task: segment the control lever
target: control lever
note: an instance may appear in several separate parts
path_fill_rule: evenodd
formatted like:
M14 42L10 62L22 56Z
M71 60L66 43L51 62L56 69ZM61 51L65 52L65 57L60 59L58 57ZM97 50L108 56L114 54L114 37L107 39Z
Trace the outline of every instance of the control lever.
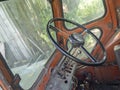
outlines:
M61 79L66 79L66 74L64 70L62 71L61 69L59 72L58 70L58 75L59 75Z

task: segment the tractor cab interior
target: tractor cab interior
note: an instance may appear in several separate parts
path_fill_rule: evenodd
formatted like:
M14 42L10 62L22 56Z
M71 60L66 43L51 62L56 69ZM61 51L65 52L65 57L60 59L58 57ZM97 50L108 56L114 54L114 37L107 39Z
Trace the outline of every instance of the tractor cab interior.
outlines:
M0 3L0 65L0 90L120 90L120 0L1 0Z

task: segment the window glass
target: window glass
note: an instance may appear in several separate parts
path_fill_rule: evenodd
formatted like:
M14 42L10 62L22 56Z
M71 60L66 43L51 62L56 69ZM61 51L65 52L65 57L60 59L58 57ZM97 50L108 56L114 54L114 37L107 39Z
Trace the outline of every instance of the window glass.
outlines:
M36 80L43 69L46 63L49 59L49 58L54 51L55 50L54 46L49 39L47 34L46 31L46 25L48 20L52 18L52 13L50 5L47 1L48 0L7 0L9 1L1 2L0 5L0 51L6 60L7 63L10 68L14 74L19 74L21 78L20 84L24 90L29 90L29 89L33 84Z
M1 86L0 85L0 90L3 90Z
M94 38L93 36L87 33L83 37L84 38L84 44L83 46L89 53L91 53L95 47L96 46L97 42ZM88 58L85 54L80 48L72 48L72 44L70 42L68 42L67 47L68 47L68 51L71 50L71 52L70 53L72 54L74 52L78 53L74 55L76 58L79 58L79 59L86 59ZM94 28L94 29L89 30L92 32L97 38L100 38L101 35L101 30L97 28ZM72 48L72 51L71 48ZM77 54L79 54L77 55Z
M86 48L86 51L87 49L89 53L91 53L93 49L94 49L97 43L97 42L93 37L93 36L87 33L84 35L85 45L84 43L84 48ZM92 29L90 31L99 39L101 35L101 30L97 28ZM87 57L81 50L81 55L78 57L82 59L83 58L87 58Z
M103 16L105 12L104 3L103 5L103 0L62 0L63 2L63 8L64 18L72 20L77 22L81 24L83 24L99 18ZM67 28L69 27L70 30L70 27L73 28L75 27L70 24L66 23L65 23Z

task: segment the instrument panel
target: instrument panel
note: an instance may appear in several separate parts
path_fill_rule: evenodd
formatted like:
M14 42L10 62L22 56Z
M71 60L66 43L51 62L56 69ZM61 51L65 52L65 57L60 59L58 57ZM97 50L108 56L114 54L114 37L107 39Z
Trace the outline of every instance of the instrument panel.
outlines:
M55 68L49 81L47 85L46 86L46 90L74 90L74 88L75 88L77 84L76 85L77 81L77 80L75 76L74 77L74 72L76 68L76 64L77 66L76 62L73 61L66 57L60 62L59 63L56 68Z

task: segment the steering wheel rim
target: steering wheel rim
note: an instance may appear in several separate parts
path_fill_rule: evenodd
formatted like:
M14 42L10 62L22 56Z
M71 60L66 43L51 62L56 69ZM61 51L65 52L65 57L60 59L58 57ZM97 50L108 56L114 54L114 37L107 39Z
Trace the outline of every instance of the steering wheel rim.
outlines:
M58 50L66 56L70 58L76 62L84 65L91 66L98 66L103 64L103 62L104 64L107 58L107 56L105 55L107 55L104 47L101 42L95 35L82 25L71 20L66 19L62 18L52 18L54 19L50 19L47 24L47 33L49 37ZM100 46L102 49L103 53L103 57L99 62L96 60L94 60L98 62L87 62L77 58L69 54L67 51L60 47L60 45L57 45L59 44L55 41L50 32L50 28L54 29L53 28L52 26L51 28L51 23L55 22L53 21L64 21L70 23L79 27L83 29L84 31L85 29L87 33L91 34ZM86 50L85 48L80 46L86 53L85 49ZM94 59L95 58L91 57L92 55L88 58L92 59L90 58ZM90 55L88 51L87 53L89 55ZM55 27L56 31L57 31L57 30Z

